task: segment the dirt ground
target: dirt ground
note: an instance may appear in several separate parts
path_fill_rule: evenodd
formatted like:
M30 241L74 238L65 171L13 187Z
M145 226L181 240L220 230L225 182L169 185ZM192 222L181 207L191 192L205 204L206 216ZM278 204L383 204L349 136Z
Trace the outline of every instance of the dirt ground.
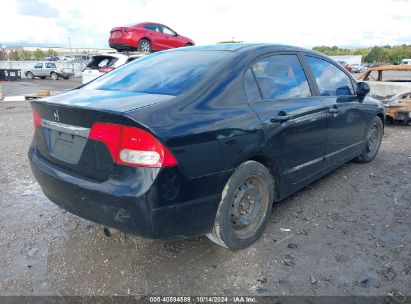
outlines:
M27 152L33 132L29 102L0 102L0 295L146 295L150 294L185 295L385 295L393 289L411 297L411 126L387 126L379 154L372 163L362 165L349 163L282 202L274 206L270 222L263 236L251 247L241 251L234 252L218 247L203 237L180 241L157 241L119 233L107 237L100 226L64 211L47 200L41 192L30 171L27 159Z

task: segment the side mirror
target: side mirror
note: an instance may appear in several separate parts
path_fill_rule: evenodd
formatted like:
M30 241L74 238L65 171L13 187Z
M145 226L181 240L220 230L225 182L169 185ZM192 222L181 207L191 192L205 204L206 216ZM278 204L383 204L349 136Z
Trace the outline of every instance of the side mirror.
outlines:
M357 88L356 92L358 97L364 97L370 92L370 88L368 84L369 83L363 82L359 82L357 86Z
M177 33L175 33L174 36L177 37L180 35Z

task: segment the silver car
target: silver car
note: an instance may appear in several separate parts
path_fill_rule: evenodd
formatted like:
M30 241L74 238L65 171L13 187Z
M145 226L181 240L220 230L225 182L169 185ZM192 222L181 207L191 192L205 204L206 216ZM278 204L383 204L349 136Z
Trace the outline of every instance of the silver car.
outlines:
M56 63L52 62L41 62L36 64L33 68L34 69L27 70L25 74L27 78L32 79L35 77L40 77L41 79L45 79L46 77L50 77L54 80L58 80L61 77L65 79L68 79L69 77L74 75L74 70L71 68L57 68Z
M356 73L361 73L367 70L368 68L366 66L359 64L354 64L350 65L351 68L351 72Z

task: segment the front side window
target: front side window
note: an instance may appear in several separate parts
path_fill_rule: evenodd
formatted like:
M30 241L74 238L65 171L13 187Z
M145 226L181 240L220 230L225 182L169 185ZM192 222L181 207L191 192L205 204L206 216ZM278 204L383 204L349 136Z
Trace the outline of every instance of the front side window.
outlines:
M353 95L353 88L351 80L342 70L329 62L325 60L316 57L306 56L306 60L311 69L317 83L321 96L342 96Z
M176 33L170 29L164 26L163 28L163 32L164 34L173 35L173 36L177 34Z
M259 60L255 63L252 66L257 81L259 85L264 99L272 100L275 99L302 98L311 96L311 93L307 79L303 69L296 55L273 55Z

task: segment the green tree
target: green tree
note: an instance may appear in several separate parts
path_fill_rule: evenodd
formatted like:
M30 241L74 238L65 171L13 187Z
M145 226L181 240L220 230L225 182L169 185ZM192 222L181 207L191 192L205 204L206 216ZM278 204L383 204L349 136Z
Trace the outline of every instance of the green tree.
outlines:
M320 52L330 56L337 55L362 55L365 62L369 62L371 63L375 62L382 63L399 63L402 59L407 58L411 58L411 45L402 44L404 45L390 46L391 45L380 46L375 46L371 48L364 48L352 49L340 48L337 46L328 47L330 46L315 46L313 49Z
M35 59L38 60L40 60L45 57L45 55L44 51L43 51L40 49L36 49L33 54Z
M46 56L49 57L53 56L57 56L57 52L55 50L49 49L48 49L46 53Z
M368 54L364 58L366 62L376 62L380 63L385 62L388 58L389 53L384 47L374 46Z
M32 59L32 52L31 52L27 50L20 50L18 53L18 57L17 59L21 61L28 61Z

